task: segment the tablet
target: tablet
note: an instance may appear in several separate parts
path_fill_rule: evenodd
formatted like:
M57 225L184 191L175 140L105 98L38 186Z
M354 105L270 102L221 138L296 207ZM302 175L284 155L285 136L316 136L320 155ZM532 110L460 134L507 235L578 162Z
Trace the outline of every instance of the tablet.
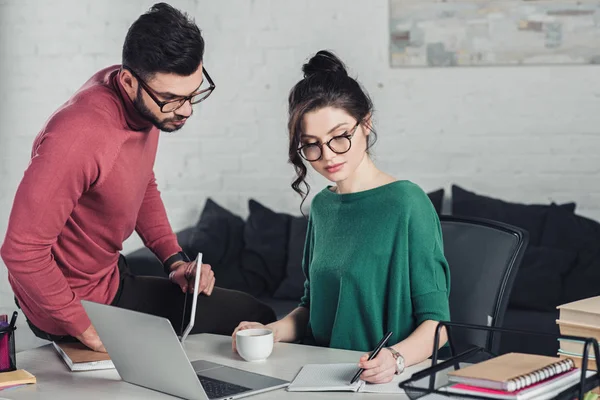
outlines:
M201 273L202 259L202 253L198 253L196 261L196 271L194 283L192 306L189 324L188 324L181 337L180 342L183 343L189 334L193 327L195 322L195 318L197 305L198 291Z

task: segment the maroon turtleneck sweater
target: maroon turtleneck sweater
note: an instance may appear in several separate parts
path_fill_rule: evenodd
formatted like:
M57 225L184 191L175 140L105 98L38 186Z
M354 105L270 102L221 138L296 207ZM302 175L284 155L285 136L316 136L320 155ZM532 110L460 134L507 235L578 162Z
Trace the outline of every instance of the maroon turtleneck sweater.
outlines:
M146 245L163 261L181 249L169 224L153 171L159 135L159 130L139 115L118 80L119 66L112 66L97 73L68 101L53 114L35 140L29 165L17 190L5 239L0 253L8 269L9 281L24 313L37 327L51 334L77 336L90 326L90 322L81 304L81 299L110 304L119 286L118 258L124 241L136 230Z

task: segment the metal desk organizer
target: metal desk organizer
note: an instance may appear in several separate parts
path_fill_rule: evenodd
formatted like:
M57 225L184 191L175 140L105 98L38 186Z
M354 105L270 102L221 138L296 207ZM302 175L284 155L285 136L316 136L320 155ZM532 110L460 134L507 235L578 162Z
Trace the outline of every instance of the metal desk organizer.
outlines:
M497 356L486 348L475 346L459 354L456 354L452 336L453 329L462 329L485 330L491 335L506 333L510 334L529 335L559 339L579 340L585 343L582 359L581 376L579 383L566 388L552 399L559 400L571 400L575 398L583 400L585 394L600 385L600 351L597 339L522 330L509 329L451 322L440 322L436 329L434 343L438 343L442 328L446 327L450 352L450 358L442 362L438 362L438 348L434 345L431 367L416 373L409 379L399 384L410 399L417 399L433 393L446 398L467 398L487 400L491 398L476 395L451 393L442 388L451 384L447 378L447 372L451 369L457 370L464 366L490 359ZM586 377L590 348L593 349L596 365L596 371L593 375Z
M0 320L0 372L7 372L16 370L16 358L15 347L14 332L16 329L15 325L17 314L15 311L9 324L5 315L4 314Z

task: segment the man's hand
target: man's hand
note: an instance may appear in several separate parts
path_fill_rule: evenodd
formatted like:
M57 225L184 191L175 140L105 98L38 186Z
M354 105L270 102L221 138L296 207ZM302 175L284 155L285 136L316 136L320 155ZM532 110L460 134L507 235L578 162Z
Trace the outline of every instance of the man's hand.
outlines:
M90 325L84 332L76 337L79 341L89 348L95 351L100 352L106 353L106 350L101 341L98 334L93 325Z
M170 276L170 280L180 286L183 292L193 292L194 286L194 280L196 273L196 261L188 262L182 262L173 263ZM209 264L201 264L200 280L198 288L199 292L209 296L211 295L215 285L215 281L214 272Z

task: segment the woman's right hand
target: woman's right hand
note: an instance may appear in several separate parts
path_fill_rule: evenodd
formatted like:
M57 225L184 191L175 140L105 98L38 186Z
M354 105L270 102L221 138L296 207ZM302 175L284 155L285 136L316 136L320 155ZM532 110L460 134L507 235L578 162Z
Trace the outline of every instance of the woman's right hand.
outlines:
M232 350L237 353L236 342L236 333L239 331L249 329L268 329L273 331L273 338L274 342L278 341L276 333L275 327L271 325L267 326L257 322L253 322L243 321L237 326L232 335Z

